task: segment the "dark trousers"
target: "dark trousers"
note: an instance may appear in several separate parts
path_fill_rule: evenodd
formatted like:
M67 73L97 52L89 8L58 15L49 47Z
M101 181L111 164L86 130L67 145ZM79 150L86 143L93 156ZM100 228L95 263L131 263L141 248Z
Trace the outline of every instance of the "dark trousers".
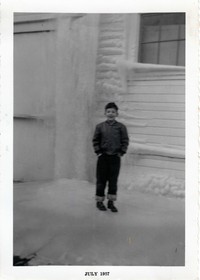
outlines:
M108 196L107 194L108 199L112 200L116 200L117 190L117 182L119 174L120 168L121 158L117 155L108 155L104 154L98 157L96 175L97 180L96 185L96 200L99 201L103 201L105 197L105 192L106 184L108 181Z

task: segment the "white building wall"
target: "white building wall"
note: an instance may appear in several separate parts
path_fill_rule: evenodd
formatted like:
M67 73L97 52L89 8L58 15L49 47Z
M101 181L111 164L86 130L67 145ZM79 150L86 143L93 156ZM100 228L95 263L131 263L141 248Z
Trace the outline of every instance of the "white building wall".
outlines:
M97 110L99 110L100 116L104 113L104 108L101 103L102 97L105 96L109 100L115 99L118 94L122 91L122 85L121 83L117 65L118 61L125 59L125 47L126 49L125 40L126 36L125 31L125 14L100 14L99 34L98 51L97 55L96 72L96 90Z
M94 104L94 88L98 31L98 15L87 14L16 14L15 21L14 70L14 88L14 181L48 180L58 178L68 178L91 179L92 163L91 159L93 155L91 141Z
M113 101L119 105L119 120L127 125L131 141L127 156L123 159L123 163L133 172L153 172L184 179L184 146L185 142L184 109L184 89L185 79L183 67L177 67L149 65L137 63L137 57L139 42L139 14L99 14L47 14L45 15L33 15L16 17L15 31L19 33L15 35L15 82L14 89L15 99L14 172L14 180L35 180L61 178L74 178L94 180L95 176L95 158L92 148L92 136L96 123L104 120L104 108L106 103Z
M92 146L92 138L93 130L95 93L94 95L95 81L96 58L97 52L98 24L99 20L98 15L93 14L89 14L78 17L62 17L58 20L57 47L56 51L57 57L57 62L56 103L56 133L55 156L55 176L58 178L76 178L90 180L94 178L94 163L91 158L94 157Z
M52 179L54 175L54 166L55 132L54 128L55 124L55 43L55 20L52 18L47 20L28 16L21 16L17 14L15 17L14 34L14 181L21 181L42 179Z
M185 78L184 67L157 65L150 65L137 63L137 58L139 42L139 14L135 15L108 15L101 16L99 44L103 46L98 50L97 74L96 78L97 110L97 121L104 121L104 108L106 103L113 101L119 105L119 116L118 120L123 122L128 128L130 139L130 144L127 155L124 159L123 162L133 174L151 174L153 173L174 178L184 179L185 168ZM108 35L112 38L110 51L107 53L107 45L103 45L102 40ZM113 64L99 70L102 61L109 61L112 59ZM117 34L119 41L113 40Z
M184 69L181 67L166 68L158 65L157 69L153 69L148 64L143 73L136 73L137 66L129 73L127 81L128 92L124 97L123 107L126 111L129 118L128 123L131 142L129 159L133 166L137 169L165 174L174 177L184 179L185 163L185 79ZM130 126L131 120L135 122L135 126Z

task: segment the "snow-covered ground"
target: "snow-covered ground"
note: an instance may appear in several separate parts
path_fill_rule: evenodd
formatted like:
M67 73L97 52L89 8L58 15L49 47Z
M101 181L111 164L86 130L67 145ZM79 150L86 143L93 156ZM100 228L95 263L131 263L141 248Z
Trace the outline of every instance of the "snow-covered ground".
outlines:
M184 220L184 199L182 198L163 196L147 192L141 192L135 189L119 183L119 189L117 205L119 212L113 213L109 211L102 212L95 208L95 185L85 181L64 179L55 182L33 183L22 183L14 185L14 255L23 258L27 258L35 255L29 263L29 265L120 265L175 266L184 265L184 233L185 229Z

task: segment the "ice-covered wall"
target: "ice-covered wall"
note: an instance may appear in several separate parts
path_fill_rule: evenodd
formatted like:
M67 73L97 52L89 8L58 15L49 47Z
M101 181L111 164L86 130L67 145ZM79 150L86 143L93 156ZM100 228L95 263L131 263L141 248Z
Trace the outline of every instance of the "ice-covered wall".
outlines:
M14 125L15 129L14 142L14 180L19 181L46 180L58 178L66 178L89 179L93 176L93 161L91 161L93 154L91 141L93 130L95 75L99 16L95 14L26 14L15 15L15 61L14 108L15 114Z
M57 55L57 84L56 91L57 95L56 100L56 143L55 152L56 162L55 167L56 173L56 177L61 178L68 178L91 179L92 162L91 159L93 155L91 138L92 139L93 130L94 100L95 72L97 48L98 28L98 15L90 14L74 17L61 17L58 22Z
M125 76L121 79L126 81L125 94L122 94L123 98L122 108L125 112L125 116L124 121L128 120L129 131L131 142L128 159L134 166L140 168L141 170L166 174L179 179L184 179L185 169L185 107L184 103L185 97L185 78L184 67L179 67L159 65L154 65L134 63L126 62L128 63L122 68L126 69ZM134 125L130 126L131 118L131 114L134 121L138 126Z
M184 177L184 72L183 68L149 65L134 63L129 59L128 52L132 53L131 40L127 40L127 34L132 32L127 23L127 14L54 14L41 21L40 15L31 14L29 24L27 19L17 22L18 36L15 49L15 118L15 179L33 180L60 178L72 178L94 180L95 170L95 158L92 148L92 135L97 122L104 120L104 107L107 102L114 101L119 105L119 118L128 128L130 139L130 144L127 156L123 160L123 166L133 174L146 174L171 178L177 178L183 181ZM135 28L133 35L139 31L138 21L134 20L131 28Z
M14 39L14 181L25 181L54 179L54 164L55 156L54 152L55 144L55 52L55 19L49 15L42 18L34 15L24 14L15 14Z
M185 97L185 78L184 67L179 67L160 65L153 65L137 63L128 56L127 51L132 48L126 44L131 44L131 40L127 40L127 33L131 33L130 28L127 24L127 15L108 14L101 16L96 81L96 121L104 121L104 107L107 102L113 101L117 103L119 107L119 116L118 120L123 122L128 128L130 139L130 144L127 156L124 158L122 172L125 167L133 174L145 174L151 178L153 174L173 181L173 188L176 183L176 179L182 182L178 187L184 188L185 160L185 128L184 113L185 107L184 103ZM138 34L139 30L138 21L134 21L135 25L131 26L134 34Z
M110 100L116 99L118 95L121 91L122 87L118 70L117 64L118 60L120 60L125 57L125 14L101 14L100 18L99 33L99 38L97 59L96 70L96 88L97 108L102 108L102 106L98 103L101 102L103 96Z

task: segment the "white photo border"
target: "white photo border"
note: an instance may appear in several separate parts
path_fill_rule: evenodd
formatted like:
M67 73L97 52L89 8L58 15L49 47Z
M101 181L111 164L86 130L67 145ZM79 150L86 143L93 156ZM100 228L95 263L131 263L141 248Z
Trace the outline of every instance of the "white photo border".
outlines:
M85 271L109 271L111 275L105 279L109 280L114 279L149 279L194 279L198 277L198 101L198 10L198 1L169 0L164 2L156 0L122 0L116 1L112 0L90 1L82 0L64 1L60 0L54 1L24 0L20 1L8 0L2 0L1 5L1 78L0 85L1 91L0 98L1 106L0 110L1 132L1 142L0 159L1 163L0 180L0 215L1 220L0 241L0 278L5 279L59 279L89 279L84 276ZM82 266L62 266L13 267L12 263L13 251L13 13L17 12L68 13L125 13L158 12L186 12L186 166L186 192L185 231L186 235L185 260L185 267L179 267L115 266L98 267Z

